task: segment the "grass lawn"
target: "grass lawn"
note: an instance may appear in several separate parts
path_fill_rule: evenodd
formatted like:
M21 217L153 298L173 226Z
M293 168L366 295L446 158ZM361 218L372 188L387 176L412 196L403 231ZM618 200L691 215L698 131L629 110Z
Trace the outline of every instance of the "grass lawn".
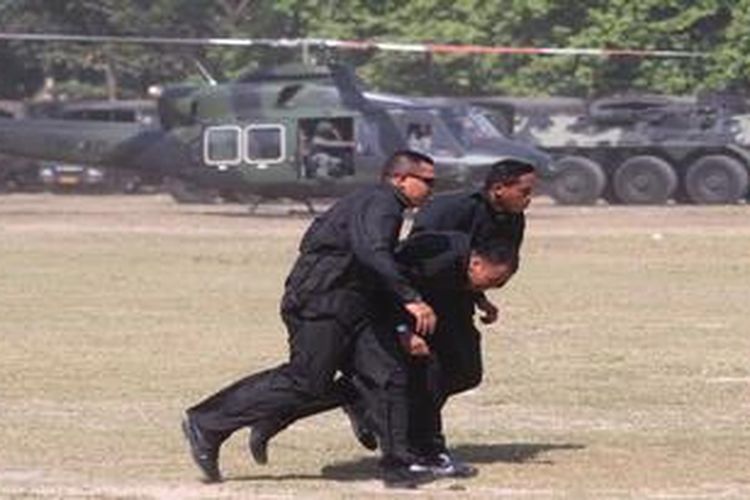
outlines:
M239 432L223 447L221 464L228 481L219 485L201 485L179 430L181 410L239 377L284 361L287 337L277 313L282 285L309 217L281 215L271 207L252 217L240 206L180 206L163 196L57 196L40 194L0 196L0 498L215 498L282 497L350 498L396 496L374 479L377 456L357 446L342 414L334 412L299 422L271 443L271 464L261 468L250 462L245 448L246 432ZM541 198L531 208L521 270L507 289L490 294L501 306L502 321L484 331L485 378L481 388L453 399L446 410L447 433L455 453L480 467L480 476L466 481L440 480L424 487L423 496L474 498L749 498L750 490L750 207L558 207Z

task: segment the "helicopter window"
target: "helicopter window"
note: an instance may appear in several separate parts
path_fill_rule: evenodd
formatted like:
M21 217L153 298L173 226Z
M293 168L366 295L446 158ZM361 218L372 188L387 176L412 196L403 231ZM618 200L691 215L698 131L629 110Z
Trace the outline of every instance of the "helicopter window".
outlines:
M204 135L204 157L205 163L210 165L225 164L235 164L240 163L241 159L240 145L241 129L235 126L218 126L207 128Z
M471 147L486 141L502 137L502 135L495 127L489 119L476 109L456 108L445 108L440 110L440 115L447 125L450 130L463 146L467 147Z
M285 156L284 127L280 125L252 125L246 128L246 160L251 163L266 162L277 162L282 161Z
M299 125L300 136L299 138L303 169L302 176L308 178L337 178L354 175L354 151L356 144L354 137L354 121L352 117L332 118L310 118L300 120Z
M443 121L437 116L428 111L418 110L409 110L404 112L391 112L394 120L404 136L409 146L433 156L460 156L460 148Z

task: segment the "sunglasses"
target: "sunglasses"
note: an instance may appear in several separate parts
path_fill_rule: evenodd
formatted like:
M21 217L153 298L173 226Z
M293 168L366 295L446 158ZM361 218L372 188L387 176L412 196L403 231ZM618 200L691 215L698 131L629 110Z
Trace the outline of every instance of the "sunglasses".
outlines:
M430 187L434 186L435 182L435 178L433 177L427 177L421 176L417 174L410 173L406 176L418 179L428 186Z

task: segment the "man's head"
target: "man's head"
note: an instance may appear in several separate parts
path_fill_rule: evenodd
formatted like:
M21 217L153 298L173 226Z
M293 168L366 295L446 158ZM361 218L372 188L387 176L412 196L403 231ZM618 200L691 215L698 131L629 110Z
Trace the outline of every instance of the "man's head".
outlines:
M382 179L394 185L408 201L411 206L420 206L426 202L431 193L435 178L434 162L429 156L413 151L405 150L394 153L386 162L382 171Z
M484 189L488 200L495 210L516 213L523 212L530 204L537 177L533 165L515 160L502 160L492 166L485 179Z
M493 288L499 288L506 284L518 268L518 254L516 248L501 241L491 241L472 249L468 269L468 283L470 288L475 291L482 291Z

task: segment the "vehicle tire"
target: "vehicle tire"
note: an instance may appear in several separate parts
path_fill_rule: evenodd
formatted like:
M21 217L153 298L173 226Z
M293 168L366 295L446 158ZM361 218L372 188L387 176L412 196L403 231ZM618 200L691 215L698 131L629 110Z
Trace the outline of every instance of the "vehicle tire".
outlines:
M579 156L567 156L555 161L555 167L558 172L552 180L549 189L549 194L557 203L567 205L593 205L602 194L606 183L606 177L601 167L595 161Z
M625 204L650 204L654 205L665 204L672 196L678 186L678 178L672 166L667 161L655 156L643 155L629 158L618 167L613 177L613 185L614 191L619 201Z
M686 172L684 181L686 194L689 200L697 204L730 204L735 203L746 194L748 187L748 171L741 162L731 157L723 155L709 155L700 158L691 164Z
M182 204L216 204L219 200L218 194L215 190L200 187L193 185L181 179L173 178L169 178L165 180L165 188L175 201Z

